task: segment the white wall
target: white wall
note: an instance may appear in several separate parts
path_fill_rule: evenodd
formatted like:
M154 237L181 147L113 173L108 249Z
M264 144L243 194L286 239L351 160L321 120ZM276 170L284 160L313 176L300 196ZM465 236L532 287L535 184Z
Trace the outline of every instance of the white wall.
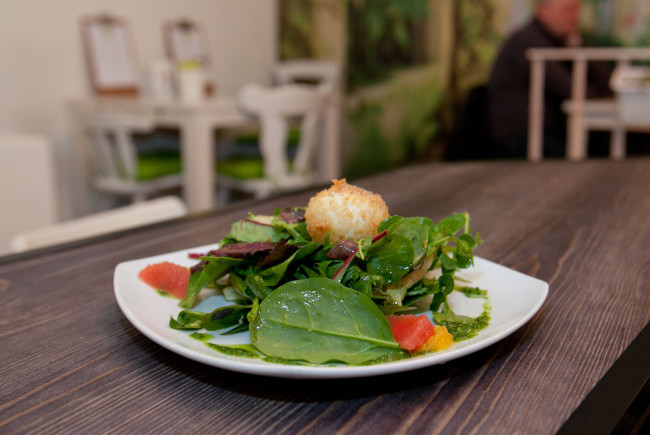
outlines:
M81 213L75 207L74 200L69 193L71 177L65 177L71 170L66 165L70 160L72 131L65 107L66 101L90 95L90 91L80 37L79 20L82 15L106 12L127 18L132 28L139 60L143 70L155 60L164 58L162 24L168 20L184 17L193 19L203 24L208 33L218 93L234 95L242 84L250 81L267 82L270 68L277 54L277 25L276 0L240 0L0 0L0 130L43 134L54 142L60 180L63 218L72 217Z

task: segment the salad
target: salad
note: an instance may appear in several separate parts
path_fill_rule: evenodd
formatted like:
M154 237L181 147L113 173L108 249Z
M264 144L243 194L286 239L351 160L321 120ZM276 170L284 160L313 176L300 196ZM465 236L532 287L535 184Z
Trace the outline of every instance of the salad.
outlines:
M148 278L152 275L159 278L163 270L175 265L150 265L141 271L140 278L157 288L175 294L183 310L169 321L170 328L195 331L198 338L204 336L203 331L218 331L224 334L249 334L252 345L227 347L208 344L216 350L239 355L261 357L269 361L302 364L341 363L355 365L390 361L446 348L455 342L470 337L489 323L489 306L477 319L455 314L447 300L452 291L461 291L468 297L488 297L483 290L464 286L455 276L456 271L473 266L473 251L482 241L479 235L471 233L469 215L465 213L452 215L436 223L425 217L389 216L387 207L380 196L340 180L333 180L333 186L311 198L307 207L294 207L275 211L273 215L249 215L233 223L229 233L221 239L218 249L207 252L189 254L198 261L190 270L176 266L186 272L186 279L167 285ZM232 303L208 313L193 310L197 302L216 293Z

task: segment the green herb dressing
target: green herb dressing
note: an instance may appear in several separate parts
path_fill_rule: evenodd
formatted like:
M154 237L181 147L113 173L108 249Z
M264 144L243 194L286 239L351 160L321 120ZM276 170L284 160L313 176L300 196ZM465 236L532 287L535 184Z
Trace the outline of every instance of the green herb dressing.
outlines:
M206 343L207 346L213 350L231 356L249 358L257 358L269 363L284 365L317 366L322 366L328 364L314 364L298 360L290 360L278 357L266 356L260 353L251 345L220 345L212 343ZM348 364L351 365L370 365L384 363L409 358L409 353L405 351L398 354L387 355L383 357L358 364ZM202 335L197 333L191 335Z
M311 364L300 361L291 360L275 357L266 356L260 353L254 346L245 344L243 345L220 345L212 343L206 343L207 346L213 350L217 351L226 355L237 357L252 358L257 358L269 363L288 365L311 365Z
M456 287L455 290L460 292L464 294L466 297L471 298L482 298L487 299L487 291L476 287Z
M484 309L481 315L469 321L458 322L448 321L436 322L439 324L446 327L449 333L453 336L454 342L457 342L469 339L477 335L478 332L488 326L490 319L490 314L491 308L487 302L484 305Z
M403 352L385 355L379 358L367 361L360 364L358 364L362 366L379 364L391 362L409 358L412 356L406 351L401 351Z
M266 356L261 359L264 361L270 363L285 365L306 365L313 366L314 364L307 363L302 361L294 360L289 360L277 357L267 356Z
M230 356L246 358L260 358L260 355L253 346L249 345L235 345L237 346L220 345L212 343L205 343L208 347L214 350Z
M189 337L199 341L203 341L204 342L208 341L213 338L213 335L205 333L193 332L195 333L190 334Z

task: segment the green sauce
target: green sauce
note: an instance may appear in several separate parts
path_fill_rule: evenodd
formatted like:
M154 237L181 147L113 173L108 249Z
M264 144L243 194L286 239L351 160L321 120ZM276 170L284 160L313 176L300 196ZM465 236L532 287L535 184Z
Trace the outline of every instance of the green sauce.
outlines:
M199 341L207 341L213 338L214 337L210 334L195 332L191 334L188 336Z
M399 352L393 353L385 355L379 358L363 362L364 363L358 364L363 366L368 365L380 364L390 362L406 359L410 358L410 354L406 351L401 351Z
M282 358L278 357L266 356L262 358L263 361L276 364L289 365L314 365L308 363L296 360L289 360Z
M455 290L460 292L464 294L466 297L471 298L482 298L487 299L487 291L476 287L456 287Z
M231 356L247 358L260 358L259 354L252 346L248 345L229 346L225 345L220 345L212 343L206 343L207 346L212 349L227 355Z
M490 319L490 308L487 302L484 306L484 310L482 314L475 318L470 318L463 316L457 316L460 321L447 320L439 321L436 323L446 327L448 331L453 337L455 342L466 340L477 335L478 332L488 326Z

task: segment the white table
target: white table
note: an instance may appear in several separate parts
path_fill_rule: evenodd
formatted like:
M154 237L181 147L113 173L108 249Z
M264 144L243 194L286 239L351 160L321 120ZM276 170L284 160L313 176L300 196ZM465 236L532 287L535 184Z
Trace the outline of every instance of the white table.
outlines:
M650 133L650 123L646 122L634 122L626 121L621 115L618 99L590 99L584 101L582 128L583 128L582 141L579 145L580 155L583 159L587 148L588 135L590 131L608 131L611 133L610 146L610 158L614 160L620 160L626 157L626 136L627 132L631 132ZM570 118L575 111L572 100L568 100L563 103L562 109Z
M213 145L213 132L217 130L250 125L255 121L240 111L235 97L219 96L205 102L190 104L168 99L136 98L109 98L105 97L82 100L73 102L70 108L75 112L98 110L124 111L132 113L143 113L154 117L156 124L161 127L174 127L180 129L183 172L183 197L190 212L201 212L214 208L216 203L216 179L215 168L216 158ZM340 176L339 137L339 113L336 99L333 98L326 111L323 144L319 152L318 180L325 181Z

